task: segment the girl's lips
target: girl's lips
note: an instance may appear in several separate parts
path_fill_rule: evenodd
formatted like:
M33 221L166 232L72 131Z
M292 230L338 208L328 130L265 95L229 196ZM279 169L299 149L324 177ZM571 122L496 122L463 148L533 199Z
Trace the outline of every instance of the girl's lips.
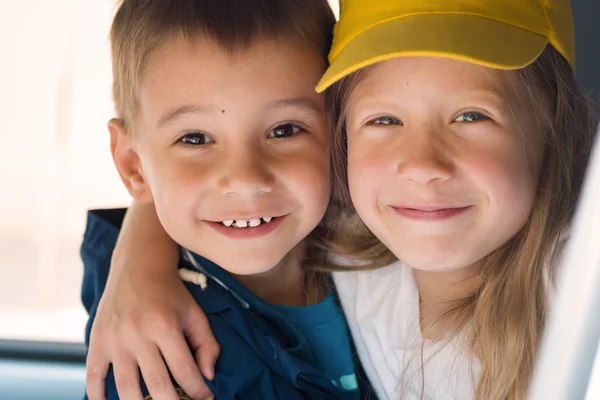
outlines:
M244 228L228 227L219 222L214 222L206 221L206 223L218 232L231 239L246 239L259 238L268 235L280 225L286 217L286 215L278 217L274 217L269 223L262 223L256 227L248 227Z
M422 208L416 207L392 206L393 210L398 214L403 217L416 220L445 220L462 214L469 210L473 206L444 208L438 208L424 207Z

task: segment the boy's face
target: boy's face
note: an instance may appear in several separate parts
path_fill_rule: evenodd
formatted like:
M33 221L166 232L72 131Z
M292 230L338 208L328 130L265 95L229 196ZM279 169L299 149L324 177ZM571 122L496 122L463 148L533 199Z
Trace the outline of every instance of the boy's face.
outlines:
M164 44L151 55L143 74L140 89L140 105L135 122L135 138L130 132L124 140L132 140L132 160L139 156L139 184L138 200L154 201L159 218L168 234L181 245L213 261L232 273L243 275L265 272L275 266L316 227L323 217L329 200L330 184L328 143L329 133L323 97L313 90L324 69L324 62L320 57L291 44L261 41L244 51L228 54L210 40L200 39L194 41L178 38Z

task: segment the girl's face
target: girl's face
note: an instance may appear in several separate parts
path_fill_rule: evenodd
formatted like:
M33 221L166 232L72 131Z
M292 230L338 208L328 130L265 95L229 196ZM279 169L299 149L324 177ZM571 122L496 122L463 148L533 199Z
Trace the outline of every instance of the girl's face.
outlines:
M435 57L408 57L383 62L376 65L349 95L346 121L348 145L348 174L351 197L358 213L367 226L397 257L412 267L427 271L446 271L459 269L472 265L505 243L523 228L533 207L542 161L542 133L528 94L521 93L515 73L495 70L465 62Z

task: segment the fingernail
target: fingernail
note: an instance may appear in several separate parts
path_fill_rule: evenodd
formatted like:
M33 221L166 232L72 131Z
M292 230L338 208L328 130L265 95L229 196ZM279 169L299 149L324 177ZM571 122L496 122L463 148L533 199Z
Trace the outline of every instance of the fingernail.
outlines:
M214 378L214 368L210 367L207 370L206 378L212 381Z

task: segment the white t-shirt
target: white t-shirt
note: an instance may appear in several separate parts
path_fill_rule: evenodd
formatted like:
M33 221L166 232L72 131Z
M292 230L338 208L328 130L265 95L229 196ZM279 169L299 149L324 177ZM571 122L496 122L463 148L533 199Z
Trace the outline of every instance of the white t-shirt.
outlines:
M473 398L474 389L480 370L480 364L467 356L468 352L458 344L458 339L444 345L428 341L422 342L419 320L419 302L418 291L412 270L399 261L389 266L377 270L350 272L335 272L333 276L348 323L364 369L377 395L380 400L469 400Z

